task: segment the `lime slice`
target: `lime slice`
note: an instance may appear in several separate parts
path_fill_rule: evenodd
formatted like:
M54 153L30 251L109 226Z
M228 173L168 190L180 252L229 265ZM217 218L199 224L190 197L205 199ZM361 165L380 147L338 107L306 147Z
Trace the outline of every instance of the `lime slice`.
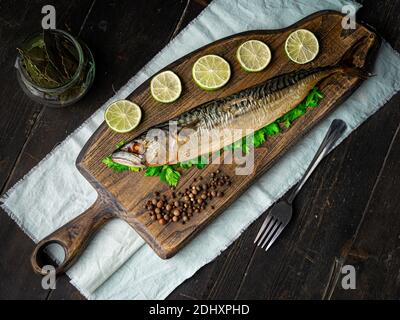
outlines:
M319 44L317 39L313 33L305 29L300 29L291 33L287 39L285 43L285 50L289 58L293 61L299 64L304 64L313 60L317 55L319 51Z
M270 62L271 58L271 52L268 46L264 43L260 41L256 40L249 40L240 45L237 51L236 55L239 62L243 69L249 72L257 72L265 69Z
M194 64L192 70L192 75L194 80L202 89L207 90L214 90L223 87L229 80L231 75L231 71L228 62L221 57L216 55L207 55L198 59Z
M126 100L119 100L114 102L108 106L105 112L105 120L109 127L113 130L120 133L125 133L130 131L134 129L140 122L142 114L140 107L136 104L130 101Z
M151 93L154 99L160 102L165 103L170 103L178 99L182 91L182 87L181 82L179 78L176 74L171 71L164 71L155 76L151 81L150 86Z

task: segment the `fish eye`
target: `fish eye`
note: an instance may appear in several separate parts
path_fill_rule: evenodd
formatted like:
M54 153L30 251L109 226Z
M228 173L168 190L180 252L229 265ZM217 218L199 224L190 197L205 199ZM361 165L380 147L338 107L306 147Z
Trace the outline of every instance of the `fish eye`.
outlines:
M129 150L131 153L142 154L143 154L145 150L144 151L144 147L142 143L138 142L133 142L130 147Z

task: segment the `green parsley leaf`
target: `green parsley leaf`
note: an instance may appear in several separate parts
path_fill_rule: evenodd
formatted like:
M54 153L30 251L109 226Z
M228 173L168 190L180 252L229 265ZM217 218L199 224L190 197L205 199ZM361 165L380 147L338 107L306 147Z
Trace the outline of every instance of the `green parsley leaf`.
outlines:
M190 161L184 161L186 162L182 162L177 164L178 166L179 167L183 169L188 169L192 167L193 165L194 164Z
M280 132L280 128L277 122L274 122L264 127L262 130L267 136L272 136L279 133Z
M242 147L242 140L239 140L237 141L232 144L228 146L224 147L224 149L228 151L230 150L234 150L238 149Z
M140 172L142 169L143 168L131 166L128 166L129 170L133 172Z
M254 147L258 147L264 143L265 141L265 137L264 130L257 130L254 134L253 142L254 146Z
M206 164L204 163L197 163L196 166L198 169L204 169L206 166Z
M272 123L259 130L255 131L253 135L243 138L224 148L226 151L241 149L244 154L248 153L251 147L258 147L264 143L267 136L272 136L281 132L281 128L280 125L287 128L297 119L306 113L307 109L316 107L324 96L315 86L300 104ZM197 168L202 169L207 165L209 159L204 156L199 156L198 158L173 165L167 165L151 167L146 168L144 175L147 176L159 176L160 180L172 186L176 186L179 181L181 173L175 169L189 169L195 164ZM115 163L109 155L101 161L110 168L119 172L125 171L127 170L136 172L141 170L141 168L128 166ZM126 143L125 141L121 141L116 145L117 149Z
M150 166L152 167L147 167L145 172L144 175L147 176L157 176L161 173L162 169L162 166Z
M206 167L208 161L206 160L209 160L205 157L207 156L199 156L197 159L196 163L196 167L199 169L202 169Z
M254 135L249 135L251 136L246 136L242 138L242 153L244 154L248 154L250 150L250 146L254 144Z
M166 174L166 168L170 166L167 165L163 165L165 166L162 166L162 169L159 175L161 181L167 183Z

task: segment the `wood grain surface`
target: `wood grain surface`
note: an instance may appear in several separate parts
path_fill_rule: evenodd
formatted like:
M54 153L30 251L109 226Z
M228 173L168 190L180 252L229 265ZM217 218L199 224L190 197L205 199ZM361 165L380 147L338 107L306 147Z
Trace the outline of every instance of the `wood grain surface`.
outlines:
M232 177L232 184L225 192L225 198L215 198L202 214L195 214L186 224L170 223L164 226L152 221L146 213L145 204L153 196L154 192L169 193L167 186L159 181L157 177L144 177L142 173L116 173L106 168L100 160L112 152L116 143L123 139L128 140L154 125L163 122L204 102L231 94L260 83L276 75L298 70L304 67L294 64L287 59L283 46L288 35L297 28L304 28L313 31L320 40L320 54L307 68L328 65L335 65L347 50L362 40L362 44L355 54L354 63L360 67L371 63L373 55L379 45L379 40L375 33L360 24L353 32L344 32L341 26L342 16L335 12L320 12L306 18L292 26L283 30L247 32L218 41L200 49L180 59L166 68L175 72L181 77L184 89L183 94L179 100L173 104L165 106L152 99L149 93L149 81L145 82L127 98L143 107L144 113L143 121L137 130L123 135L114 133L103 124L85 146L76 163L82 173L99 191L100 196L106 189L124 209L116 214L128 222L148 243L161 258L168 258L173 255L228 206L261 174L266 170L289 148L293 145L321 119L331 111L361 83L358 78L340 75L333 75L319 87L325 96L319 107L309 112L289 129L277 136L268 140L263 146L255 151L254 162L254 171L249 175L243 176L235 175L235 165L221 165L222 171ZM232 77L228 85L222 89L211 93L203 91L194 84L191 78L191 69L193 64L199 57L211 53L223 56L232 65ZM248 39L258 39L268 44L271 48L273 55L272 64L263 72L251 74L243 72L235 61L235 53L238 46ZM192 169L185 172L176 191L184 191L200 175L204 176L216 169L216 165L209 165L205 170ZM70 237L66 231L65 237Z

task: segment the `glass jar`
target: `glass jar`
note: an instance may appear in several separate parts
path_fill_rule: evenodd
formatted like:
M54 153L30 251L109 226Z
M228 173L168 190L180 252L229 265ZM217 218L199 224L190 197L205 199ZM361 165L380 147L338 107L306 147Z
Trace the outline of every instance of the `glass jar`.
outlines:
M56 34L63 40L68 41L75 50L78 62L75 73L69 79L60 86L50 87L41 86L34 82L24 66L23 58L18 54L15 65L17 71L17 78L20 85L24 92L33 100L51 107L64 107L72 104L76 102L84 96L90 87L94 79L95 73L95 63L91 51L84 43L80 42L67 32L55 29L46 31ZM39 41L43 41L43 33L39 33L30 37L22 44L21 49L29 50L35 46Z

